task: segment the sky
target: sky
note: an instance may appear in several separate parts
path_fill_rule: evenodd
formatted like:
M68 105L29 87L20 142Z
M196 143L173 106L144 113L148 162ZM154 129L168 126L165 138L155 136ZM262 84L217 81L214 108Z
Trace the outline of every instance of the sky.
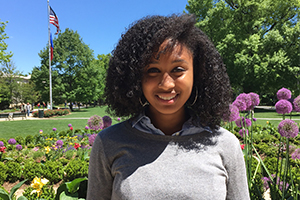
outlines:
M61 31L63 32L68 28L78 32L84 43L88 45L94 52L95 59L98 54L109 54L114 48L121 36L131 23L147 15L169 15L174 13L178 14L184 12L188 0L94 0L49 0L50 5L58 17ZM7 52L13 52L12 61L17 70L24 74L30 74L34 66L40 66L40 58L37 54L46 47L48 43L48 17L47 0L0 0L0 21L4 22L8 21L5 32L9 38L4 41L8 45ZM50 27L53 39L55 37L56 27L51 24Z

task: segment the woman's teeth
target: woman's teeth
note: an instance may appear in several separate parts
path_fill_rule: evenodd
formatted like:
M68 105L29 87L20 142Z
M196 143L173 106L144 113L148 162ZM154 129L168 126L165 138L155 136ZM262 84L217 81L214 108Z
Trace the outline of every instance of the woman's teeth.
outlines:
M176 97L176 95L169 97L165 97L158 95L158 97L164 100L170 100Z

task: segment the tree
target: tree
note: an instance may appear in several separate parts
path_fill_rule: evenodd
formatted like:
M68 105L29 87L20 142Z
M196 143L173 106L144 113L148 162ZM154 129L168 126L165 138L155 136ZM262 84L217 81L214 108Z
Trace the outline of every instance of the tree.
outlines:
M20 88L20 84L21 80L19 75L20 75L19 71L16 68L13 62L11 60L10 62L6 62L0 69L0 97L1 109L6 108L11 104L16 104L20 102L21 101Z
M6 51L8 46L4 41L4 40L8 38L5 33L5 29L6 25L8 22L1 22L0 20L0 64L3 64L9 62L11 57L12 57L12 53L10 52L8 53L4 51Z
M94 64L96 65L98 70L99 70L99 80L101 81L98 81L98 91L99 97L102 101L103 99L103 97L106 80L106 72L108 68L109 61L111 57L111 54L106 54L108 55L102 54L97 56L97 59L94 60ZM95 98L94 100L96 100Z
M194 13L198 19L197 26L209 36L224 59L231 82L236 93L247 92L255 92L261 95L262 97L275 96L278 89L285 87L290 89L293 93L298 95L300 92L299 78L300 72L299 61L300 63L300 42L299 37L300 31L299 12L300 2L296 0L283 1L279 0L189 0L186 8L190 13Z
M99 97L98 91L99 79L99 71L94 63L94 57L93 52L82 40L78 33L67 28L63 33L59 33L58 37L52 41L54 44L53 59L51 63L52 73L52 92L53 100L57 104L62 103L66 100L69 102L77 101L82 102L95 99ZM39 55L41 58L41 66L35 67L32 72L32 80L36 86L36 90L40 92L42 101L49 101L49 48L48 46L40 51Z

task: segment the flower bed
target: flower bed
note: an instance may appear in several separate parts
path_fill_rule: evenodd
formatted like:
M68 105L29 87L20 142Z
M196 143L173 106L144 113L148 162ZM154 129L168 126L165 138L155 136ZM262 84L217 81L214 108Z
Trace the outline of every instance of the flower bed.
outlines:
M55 127L50 133L44 133L42 129L34 136L29 135L24 138L20 136L6 140L0 137L0 182L1 186L5 182L13 183L21 181L11 191L13 194L22 184L26 185L22 194L24 199L36 199L40 198L51 199L55 199L56 195L61 200L63 195L67 199L74 195L78 198L85 198L86 194L86 189L79 189L87 186L87 180L90 151L97 134L101 130L91 128L87 125L82 129L73 129L72 124L67 124L68 130L58 132ZM0 198L1 194L9 196L11 194L3 188L0 187ZM109 124L104 128L101 117L97 116L99 125L102 129L106 128ZM57 192L53 189L53 185L59 185ZM106 116L104 121L112 121Z
M44 117L48 117L59 116L70 114L70 110L68 109L57 109L53 110L44 110ZM33 117L38 117L38 111L33 111L35 112L32 112Z

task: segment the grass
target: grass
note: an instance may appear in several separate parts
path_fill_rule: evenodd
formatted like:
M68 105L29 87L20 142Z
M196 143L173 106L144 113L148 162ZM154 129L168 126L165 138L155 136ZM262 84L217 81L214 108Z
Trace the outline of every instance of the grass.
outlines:
M0 121L0 138L8 139L19 135L24 137L28 135L33 135L38 134L40 129L47 133L51 132L54 127L57 128L57 131L68 130L68 124L72 124L74 130L79 129L83 129L87 124L88 118L94 115L98 115L102 117L107 115L105 106L101 107L96 107L82 108L79 110L75 109L70 115L61 116L47 119L39 120L29 120L7 121ZM282 115L280 115L274 110L269 110L255 109L255 118L268 118L266 119L259 119L253 124L260 124L264 126L268 121L277 127L279 123L282 119ZM300 113L292 113L292 120L300 120ZM114 124L118 123L117 118L112 118ZM286 116L287 120L290 116Z
M69 115L56 117L40 120L27 120L5 121L0 121L0 138L4 138L7 139L15 137L19 135L23 137L30 135L34 135L39 133L39 130L43 130L44 133L50 133L54 127L59 131L65 131L69 129L67 124L72 124L74 130L79 129L83 129L87 124L89 118L94 115L98 115L102 117L105 115L109 115L105 111L106 107L91 107L89 108L81 108L80 110L76 110ZM117 118L112 118L112 124L118 123Z

